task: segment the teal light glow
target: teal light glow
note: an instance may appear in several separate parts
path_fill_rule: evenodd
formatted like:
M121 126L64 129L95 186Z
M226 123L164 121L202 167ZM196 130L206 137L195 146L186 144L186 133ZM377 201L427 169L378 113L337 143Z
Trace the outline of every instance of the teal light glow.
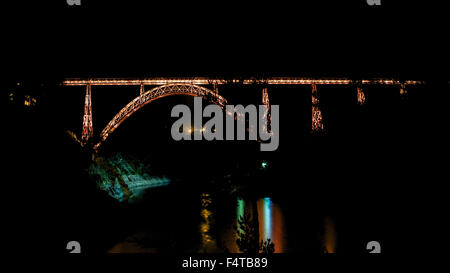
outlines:
M236 219L237 222L239 218L244 216L245 204L243 199L241 198L237 198L237 206L236 216L237 221ZM238 229L240 229L240 225L237 225ZM240 230L241 232L243 231L241 230Z
M272 202L270 198L269 197L265 197L263 200L264 221L264 233L266 238L263 239L265 240L269 238L272 238L272 233L271 235L272 227Z
M268 164L266 161L264 161L261 163L261 167L264 169L267 168Z
M112 197L121 202L125 200L133 201L140 198L147 189L169 185L170 181L167 177L159 177L151 176L143 170L142 164L139 160L129 157L125 157L118 153L111 157L98 159L90 166L89 173L94 177L99 188L107 192Z

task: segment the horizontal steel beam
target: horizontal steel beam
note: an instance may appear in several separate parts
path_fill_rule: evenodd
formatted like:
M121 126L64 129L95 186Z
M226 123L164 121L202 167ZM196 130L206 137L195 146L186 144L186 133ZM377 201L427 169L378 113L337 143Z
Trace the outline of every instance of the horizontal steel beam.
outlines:
M254 84L285 85L309 85L313 84L320 85L346 85L354 83L355 81L345 78L322 78L318 79L310 78L282 77L278 77L276 78L254 79L234 79L212 78L144 78L140 79L112 78L100 78L78 79L67 79L63 81L62 85L67 86L83 86L87 85L110 86L141 85L156 85L179 84L210 85L215 84L220 85L232 83L243 84ZM394 79L363 79L356 82L363 84L397 85L403 84L410 85L424 84L424 81L416 81L412 80L402 81Z

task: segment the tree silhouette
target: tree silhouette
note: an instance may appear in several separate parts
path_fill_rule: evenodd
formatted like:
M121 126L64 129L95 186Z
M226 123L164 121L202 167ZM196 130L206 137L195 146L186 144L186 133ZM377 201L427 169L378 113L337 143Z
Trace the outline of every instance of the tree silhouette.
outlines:
M246 211L243 216L240 216L238 220L239 228L237 229L238 237L236 242L240 251L247 254L251 254L262 253L267 254L274 253L275 249L274 244L270 238L264 241L258 242L258 227L257 222L252 219L251 215Z
M243 216L239 216L238 222L239 226L237 230L238 236L236 242L240 251L244 253L251 254L255 254L259 252L259 248L258 239L256 235L256 226L252 218L248 212L245 212Z
M275 249L274 244L269 237L266 241L261 240L260 245L260 251L265 254L269 254L274 253Z

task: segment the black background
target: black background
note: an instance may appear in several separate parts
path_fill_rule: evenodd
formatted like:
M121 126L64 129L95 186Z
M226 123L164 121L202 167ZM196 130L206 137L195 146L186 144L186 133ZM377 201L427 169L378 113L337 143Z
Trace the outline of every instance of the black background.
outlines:
M101 76L105 75L132 76L148 75L225 73L241 75L260 73L332 76L345 75L374 75L427 77L440 70L435 66L445 63L445 26L444 7L439 5L408 1L383 1L382 6L368 6L365 1L349 1L345 3L334 1L280 1L265 3L254 1L220 1L213 3L199 1L184 3L169 1L157 1L150 4L145 1L83 1L82 6L69 6L63 1L41 3L37 1L15 1L3 9L4 49L8 73L43 77L61 73L65 76Z

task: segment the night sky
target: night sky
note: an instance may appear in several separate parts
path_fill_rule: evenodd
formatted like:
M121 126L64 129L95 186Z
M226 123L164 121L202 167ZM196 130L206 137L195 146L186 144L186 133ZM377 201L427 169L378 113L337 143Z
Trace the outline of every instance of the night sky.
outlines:
M27 4L20 1L7 9L9 17L3 17L6 62L9 73L39 77L68 76L100 77L105 76L126 76L224 74L240 75L262 73L286 75L290 74L306 76L374 76L383 75L399 77L406 76L426 77L437 63L441 63L445 46L443 17L439 16L438 8L423 4L387 3L379 7L367 6L363 0L350 4L333 1L301 1L299 5L286 1L278 1L269 5L253 1L244 4L237 1L219 2L215 4L201 2L176 4L171 2L145 4L134 1L85 1L78 7L71 7L61 0L59 4L34 2Z

